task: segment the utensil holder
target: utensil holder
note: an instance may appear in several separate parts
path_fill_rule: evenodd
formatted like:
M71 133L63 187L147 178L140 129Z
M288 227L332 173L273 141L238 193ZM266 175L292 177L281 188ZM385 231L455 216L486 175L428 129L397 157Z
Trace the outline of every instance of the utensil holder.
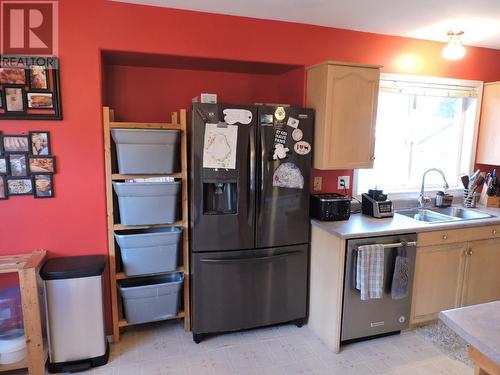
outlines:
M467 208L474 208L476 207L477 199L477 193L475 192L474 191L471 195L469 189L464 189L463 202L463 206Z

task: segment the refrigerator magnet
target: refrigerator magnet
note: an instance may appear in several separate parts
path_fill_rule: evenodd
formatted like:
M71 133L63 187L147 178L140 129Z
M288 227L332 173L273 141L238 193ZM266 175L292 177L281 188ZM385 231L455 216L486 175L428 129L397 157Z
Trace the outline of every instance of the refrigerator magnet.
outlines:
M299 155L305 155L309 154L311 150L311 146L308 142L304 141L300 141L294 144L294 151Z
M224 109L223 111L225 118L224 116L224 121L229 124L233 125L237 123L244 124L249 124L252 120L253 116L251 111L244 109Z
M273 155L273 160L281 160L287 157L287 154L290 150L282 144L275 144L275 147Z
M285 119L286 115L286 113L284 107L280 107L282 106L278 107L277 107L274 114L275 118L279 121L283 121Z
M303 189L304 183L304 179L302 175L300 169L293 163L287 162L279 165L276 169L273 175L273 186L276 187Z
M293 130L292 135L292 139L296 142L301 141L303 137L303 133L301 129L296 128L296 129Z
M273 115L271 114L260 115L260 122L261 126L272 126L273 124Z
M298 128L299 122L299 120L292 117L289 117L287 121L287 125L293 128Z
M286 144L287 134L288 134L287 131L276 129L274 135L274 143L277 144L281 144L285 145Z

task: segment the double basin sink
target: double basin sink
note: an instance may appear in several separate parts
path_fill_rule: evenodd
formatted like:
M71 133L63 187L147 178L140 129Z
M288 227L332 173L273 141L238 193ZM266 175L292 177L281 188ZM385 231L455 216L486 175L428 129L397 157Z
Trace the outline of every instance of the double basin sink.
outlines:
M484 219L493 217L495 216L478 211L457 207L448 207L444 208L428 208L418 209L420 208L405 209L396 211L397 214L403 215L422 222L429 223L433 223L452 222L468 220Z

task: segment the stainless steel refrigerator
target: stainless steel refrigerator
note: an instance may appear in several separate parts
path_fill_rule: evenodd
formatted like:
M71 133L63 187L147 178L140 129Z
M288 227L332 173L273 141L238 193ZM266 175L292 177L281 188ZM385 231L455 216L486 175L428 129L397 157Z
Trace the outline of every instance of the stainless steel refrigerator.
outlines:
M193 340L198 343L206 333L224 332L293 321L300 327L306 319L309 236L309 186L313 143L313 113L312 109L265 106L210 104L195 103L193 107L190 140L191 170L190 221L192 319Z

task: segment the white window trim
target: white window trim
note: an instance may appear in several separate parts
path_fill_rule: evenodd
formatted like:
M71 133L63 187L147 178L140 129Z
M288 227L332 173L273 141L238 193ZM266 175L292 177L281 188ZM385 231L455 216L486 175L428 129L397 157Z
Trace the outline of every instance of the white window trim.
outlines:
M469 167L469 175L473 170L475 165L479 127L484 81L456 79L452 78L425 76L406 75L391 73L381 73L380 79L420 83L429 83L460 86L473 87L477 90L477 107L474 125L472 156ZM397 192L395 193L390 193L390 199L394 201L399 200L418 199L420 192ZM353 170L352 195L360 199L360 195L357 194L358 176L358 169ZM460 196L463 194L462 189L449 189L447 192L456 196ZM442 189L429 187L425 192L432 192L441 190Z

